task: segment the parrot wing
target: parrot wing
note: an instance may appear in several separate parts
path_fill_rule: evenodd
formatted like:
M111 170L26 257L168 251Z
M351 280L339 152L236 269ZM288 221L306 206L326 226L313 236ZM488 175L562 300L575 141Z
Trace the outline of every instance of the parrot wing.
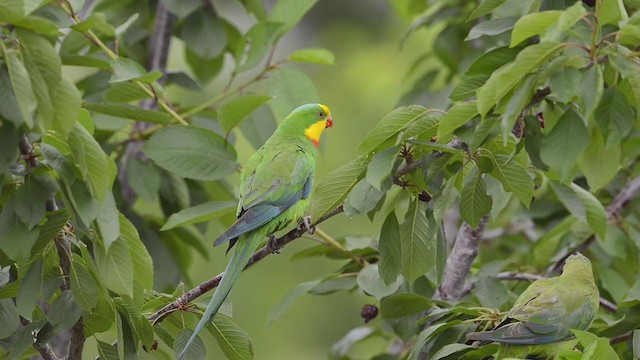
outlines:
M227 241L235 239L241 235L254 230L267 223L302 199L308 198L311 192L313 173L313 168L308 157L295 150L291 151L284 146L272 155L266 154L259 154L255 158L260 160L247 165L247 170L252 166L254 171L244 171L248 174L241 179L241 192L239 205L238 220L216 239L214 247Z

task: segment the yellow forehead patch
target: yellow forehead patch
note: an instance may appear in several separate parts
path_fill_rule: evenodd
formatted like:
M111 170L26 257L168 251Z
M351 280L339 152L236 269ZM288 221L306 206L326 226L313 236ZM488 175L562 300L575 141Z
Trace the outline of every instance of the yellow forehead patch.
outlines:
M330 110L326 105L320 104L319 105L322 109L327 115L329 117L331 115L331 111Z

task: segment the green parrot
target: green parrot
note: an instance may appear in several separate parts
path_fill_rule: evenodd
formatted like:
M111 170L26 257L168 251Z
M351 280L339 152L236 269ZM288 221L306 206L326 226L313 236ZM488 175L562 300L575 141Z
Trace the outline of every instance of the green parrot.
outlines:
M589 328L599 308L599 291L594 280L590 259L578 253L567 258L561 276L535 281L521 294L501 324L491 331L469 333L466 337L470 340L497 342L501 345L495 359L502 359L508 357L524 358L530 356L552 358L562 351L572 349L577 343L571 330L585 330Z
M229 241L228 251L236 244L236 248L226 268L222 279L193 333L179 357L181 359L200 331L211 322L240 274L265 237L270 235L270 242L273 238L272 234L294 222L301 220L306 229L310 230L309 218L304 216L310 207L310 198L316 162L316 151L321 135L325 129L334 126L329 108L321 104L306 104L295 109L281 122L274 133L257 152L248 159L241 173L239 202L237 212L238 220L214 241L214 247Z

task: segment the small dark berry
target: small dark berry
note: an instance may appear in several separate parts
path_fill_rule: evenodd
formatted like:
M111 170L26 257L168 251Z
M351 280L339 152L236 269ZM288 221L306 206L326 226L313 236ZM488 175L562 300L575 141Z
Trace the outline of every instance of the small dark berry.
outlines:
M365 304L362 309L361 316L363 318L365 323L367 323L377 317L378 313L378 308L374 305L369 304Z
M429 202L432 198L430 194L425 191L422 191L418 196L419 200L423 202Z

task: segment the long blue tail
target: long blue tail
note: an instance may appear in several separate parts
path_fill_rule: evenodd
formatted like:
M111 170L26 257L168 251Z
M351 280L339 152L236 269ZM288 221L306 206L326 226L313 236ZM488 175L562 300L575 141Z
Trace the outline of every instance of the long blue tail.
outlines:
M259 229L242 236L238 241L234 252L225 270L221 281L209 303L202 317L188 341L186 345L179 356L179 360L182 360L187 351L197 336L212 320L231 290L238 276L243 270L249 261L264 237L264 233Z

